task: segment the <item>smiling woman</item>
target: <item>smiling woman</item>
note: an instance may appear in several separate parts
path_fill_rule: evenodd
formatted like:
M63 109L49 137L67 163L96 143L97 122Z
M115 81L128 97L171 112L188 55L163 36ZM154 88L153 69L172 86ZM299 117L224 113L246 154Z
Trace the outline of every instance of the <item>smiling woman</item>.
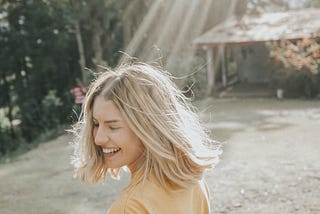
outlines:
M192 213L205 214L210 213L208 189L203 179L203 172L217 163L220 149L212 147L214 142L210 139L201 125L189 102L171 80L169 74L161 69L140 63L121 66L114 71L107 70L98 77L92 84L86 96L81 118L76 129L77 136L75 140L75 156L73 162L77 173L82 181L96 183L110 173L112 177L118 177L121 167L127 167L131 172L131 182L122 192L107 213L114 214L128 213L132 214L149 213Z
M98 96L95 100L93 106L93 120L94 126L93 131L94 141L97 146L101 148L105 158L106 165L110 168L120 168L123 166L127 166L130 170L132 174L137 167L135 166L142 160L144 148L142 144L137 136L132 132L119 110L111 100L107 100L107 102L103 96Z

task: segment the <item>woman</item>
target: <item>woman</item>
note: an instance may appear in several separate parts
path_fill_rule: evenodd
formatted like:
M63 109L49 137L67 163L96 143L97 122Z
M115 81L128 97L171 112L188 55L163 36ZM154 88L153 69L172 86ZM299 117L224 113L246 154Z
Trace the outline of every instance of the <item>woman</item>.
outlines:
M112 177L118 177L121 168L127 167L131 174L130 184L125 188L107 213L114 214L166 213L203 214L210 213L209 198L209 192L203 180L203 174L206 169L210 168L218 161L219 149L209 148L213 145L200 123L189 102L171 81L169 74L155 67L143 63L120 66L116 71L107 71L101 74L91 86L87 93L81 119L78 124L78 137L75 142L75 158L74 163L77 174L82 181L96 183L110 173Z

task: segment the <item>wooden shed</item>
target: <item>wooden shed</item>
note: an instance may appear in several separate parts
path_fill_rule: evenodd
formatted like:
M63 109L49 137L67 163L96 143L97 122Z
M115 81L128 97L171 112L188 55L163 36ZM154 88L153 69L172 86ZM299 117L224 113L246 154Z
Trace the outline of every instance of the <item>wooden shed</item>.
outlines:
M207 74L208 84L207 93L210 94L215 88L216 68L215 64L220 61L222 65L226 65L224 55L226 46L246 46L255 45L260 43L264 43L268 41L291 40L295 40L305 38L316 37L320 36L320 9L312 8L307 9L287 11L286 12L266 13L258 15L245 15L239 21L235 17L231 17L194 40L193 45L197 48L202 48L206 50L207 58ZM228 69L222 66L222 85L226 87L228 74L227 75ZM218 53L215 58L213 52L214 48L216 48Z

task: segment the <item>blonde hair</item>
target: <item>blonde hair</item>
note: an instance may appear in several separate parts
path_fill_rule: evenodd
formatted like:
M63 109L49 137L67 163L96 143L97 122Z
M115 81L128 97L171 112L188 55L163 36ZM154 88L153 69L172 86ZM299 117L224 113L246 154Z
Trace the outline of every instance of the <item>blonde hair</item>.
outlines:
M120 169L107 169L103 154L101 150L94 142L93 130L92 107L94 100L97 96L104 96L106 100L112 100L118 108L131 129L138 137L141 141L145 149L144 153L145 159L139 171L144 179L151 175L155 177L157 182L165 188L169 190L173 186L180 188L187 188L190 184L194 184L202 178L205 169L210 168L217 163L220 152L219 148L212 148L213 142L208 135L200 123L198 117L189 101L171 80L170 74L158 68L147 64L139 63L122 65L114 71L108 70L100 75L94 82L89 89L84 104L81 118L77 125L77 130L78 136L75 141L75 154L73 163L75 167L77 174L82 181L95 183L106 176L109 171L112 177L118 177Z

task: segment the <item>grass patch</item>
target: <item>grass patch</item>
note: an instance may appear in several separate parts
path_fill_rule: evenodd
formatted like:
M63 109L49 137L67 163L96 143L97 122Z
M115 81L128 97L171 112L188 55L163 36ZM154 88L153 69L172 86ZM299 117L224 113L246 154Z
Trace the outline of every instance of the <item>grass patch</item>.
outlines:
M11 151L8 151L4 154L0 156L0 164L11 162L21 155L37 147L41 144L56 138L57 137L65 133L65 131L68 126L66 125L62 125L58 127L50 130L47 130L40 134L36 139L31 142L27 142L23 139L20 139L15 142L18 146L15 150Z

